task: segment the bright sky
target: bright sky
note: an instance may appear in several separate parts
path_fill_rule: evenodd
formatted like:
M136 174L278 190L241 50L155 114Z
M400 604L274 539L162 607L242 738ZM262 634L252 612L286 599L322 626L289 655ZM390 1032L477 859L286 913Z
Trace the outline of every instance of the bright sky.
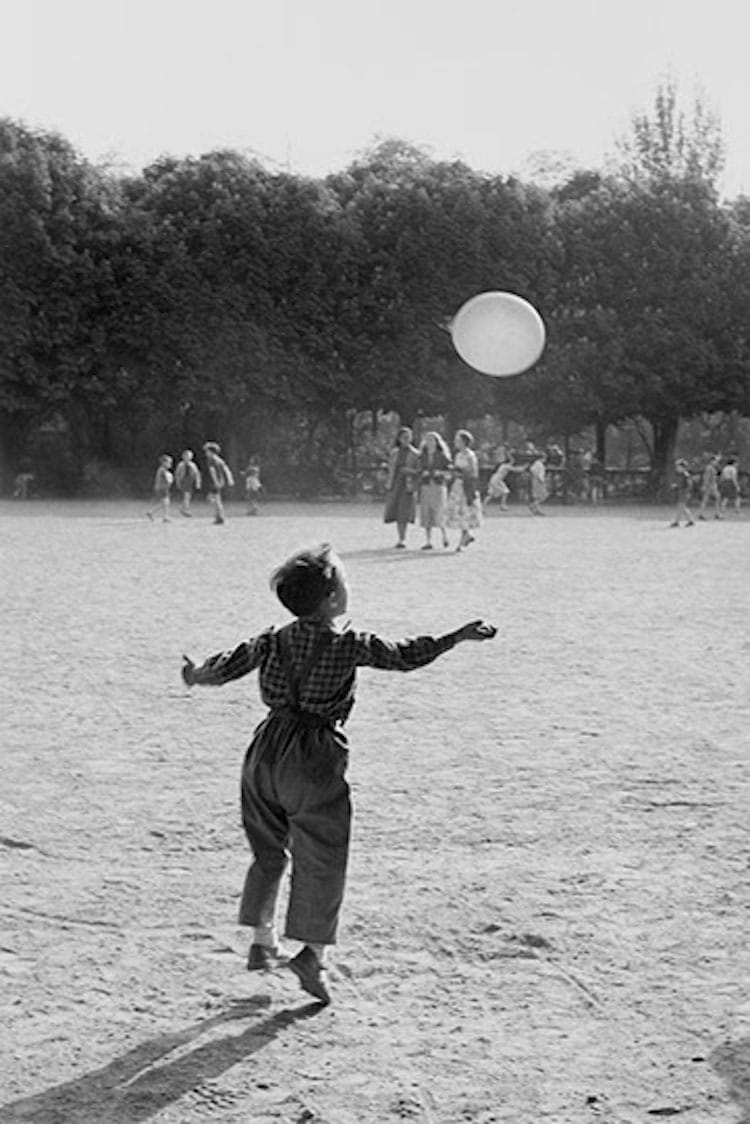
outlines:
M344 166L378 134L395 135L431 148L435 156L460 156L475 168L502 173L523 170L525 160L538 149L566 150L587 167L600 164L634 111L650 109L658 82L671 73L688 101L699 82L710 105L720 114L727 148L726 193L750 192L750 69L748 0L435 0L5 0L0 3L3 49L0 70L0 113L35 127L58 130L93 161L113 154L137 169L164 153L196 155L220 147L248 149L299 172L316 175Z

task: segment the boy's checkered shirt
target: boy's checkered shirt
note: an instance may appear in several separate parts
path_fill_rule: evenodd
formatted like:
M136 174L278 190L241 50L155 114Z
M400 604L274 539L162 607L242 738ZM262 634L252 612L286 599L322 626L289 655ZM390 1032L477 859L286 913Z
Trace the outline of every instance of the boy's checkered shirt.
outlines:
M422 636L393 642L383 639L372 633L346 628L339 632L317 621L298 619L287 627L293 668L297 674L310 654L321 629L328 633L330 638L321 651L300 693L299 708L330 721L344 721L352 707L357 666L404 672L423 667L454 646L455 641L452 635L441 637ZM241 677L258 668L260 692L264 703L272 709L290 706L289 688L279 649L279 631L269 628L229 651L213 655L194 671L194 682L206 685L220 685Z

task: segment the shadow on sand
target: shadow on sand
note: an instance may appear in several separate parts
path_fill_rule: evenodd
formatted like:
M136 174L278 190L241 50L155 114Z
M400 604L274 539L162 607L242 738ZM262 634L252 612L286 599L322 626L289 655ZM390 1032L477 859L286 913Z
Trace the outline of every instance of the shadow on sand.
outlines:
M309 1003L262 1018L253 1018L252 1024L239 1034L228 1034L181 1053L176 1059L158 1064L171 1052L187 1046L209 1030L223 1023L256 1016L271 1003L267 997L257 997L235 1002L230 1009L175 1032L164 1034L143 1043L99 1069L31 1096L19 1099L0 1107L0 1119L6 1124L29 1122L36 1124L92 1124L95 1120L114 1124L137 1124L150 1118L189 1091L216 1077L265 1047L283 1030L297 1021L313 1017L326 1008L317 1003Z
M376 561L390 563L400 563L419 560L424 562L429 559L443 558L450 557L455 553L455 549L438 547L431 551L423 551L418 547L401 550L397 550L392 547L384 547L380 548L369 548L340 552L340 557L344 560Z
M750 1039L745 1038L735 1042L726 1043L713 1051L709 1058L710 1064L727 1085L730 1096L742 1113L736 1124L750 1124Z

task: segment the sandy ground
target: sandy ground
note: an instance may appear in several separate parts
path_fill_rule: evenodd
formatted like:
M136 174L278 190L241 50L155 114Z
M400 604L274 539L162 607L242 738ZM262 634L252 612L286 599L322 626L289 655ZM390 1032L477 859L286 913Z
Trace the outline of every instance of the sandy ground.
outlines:
M269 505L260 517L213 526L202 508L192 520L150 525L137 505L45 505L0 505L1 582L0 991L0 1121L42 1124L197 1124L201 1121L307 1124L645 1122L671 1116L688 1124L750 1122L750 1001L748 783L750 771L750 517L670 531L664 510L551 511L546 519L494 512L466 554L420 553L416 529L407 552L396 552L375 507ZM266 586L269 570L293 547L325 538L333 540L348 561L354 623L392 636L446 630L481 614L501 627L495 643L463 646L409 677L364 671L350 728L355 825L347 900L331 967L332 1007L310 1005L286 969L259 978L244 971L245 935L234 922L248 855L239 823L238 776L244 747L262 712L253 677L221 689L186 691L179 681L180 653L203 657L285 617Z

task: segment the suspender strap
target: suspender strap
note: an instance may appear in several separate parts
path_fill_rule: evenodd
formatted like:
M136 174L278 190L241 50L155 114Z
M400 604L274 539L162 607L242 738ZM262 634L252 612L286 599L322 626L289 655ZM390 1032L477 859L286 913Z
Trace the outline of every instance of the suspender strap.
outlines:
M296 711L300 710L299 696L329 640L329 632L321 631L316 635L312 649L304 661L298 675L295 677L291 652L290 625L278 631L279 649L280 658L286 676L291 707Z

